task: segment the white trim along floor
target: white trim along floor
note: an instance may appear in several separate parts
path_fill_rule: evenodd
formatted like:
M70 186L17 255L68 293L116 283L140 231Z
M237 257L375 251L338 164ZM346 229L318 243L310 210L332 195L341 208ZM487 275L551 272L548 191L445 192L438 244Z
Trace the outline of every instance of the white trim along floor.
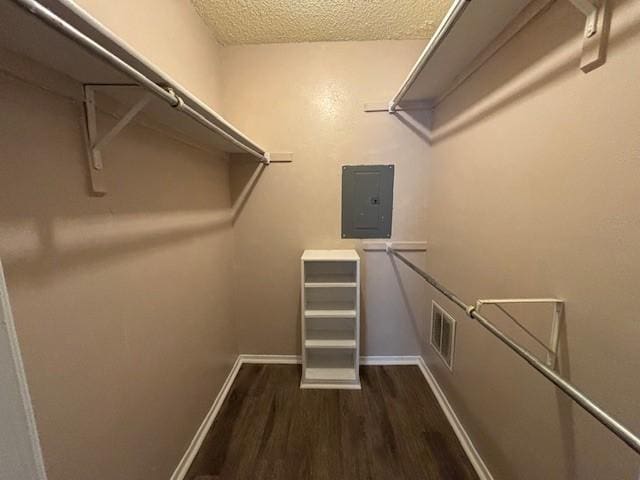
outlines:
M481 480L493 480L491 473L485 464L432 373L428 368L422 357L418 356L365 356L360 359L360 365L415 365L419 367L475 470ZM229 374L215 400L174 472L169 480L183 480L229 392L237 374L243 364L301 364L301 357L297 355L266 355L240 354L231 369Z

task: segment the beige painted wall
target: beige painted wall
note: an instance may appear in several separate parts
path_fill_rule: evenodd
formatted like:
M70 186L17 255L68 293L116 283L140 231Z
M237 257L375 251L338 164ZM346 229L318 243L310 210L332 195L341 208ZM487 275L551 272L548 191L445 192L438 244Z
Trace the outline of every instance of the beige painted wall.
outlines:
M415 240L424 235L424 187L426 146L418 134L386 113L363 113L364 102L387 101L395 92L423 46L422 41L344 42L225 47L222 51L224 110L230 121L251 134L256 141L276 151L293 151L294 163L270 165L261 175L234 228L235 258L235 292L234 313L242 353L292 354L300 351L300 284L299 259L304 249L347 248L358 246L358 242L340 240L341 164L396 164L393 239ZM370 355L411 355L420 352L417 331L423 326L424 304L419 283L406 272L401 272L399 281L385 253L363 254L363 286L362 353Z
M427 268L470 303L480 298L554 296L566 299L566 324L561 337L561 372L636 432L640 432L639 389L638 385L640 324L637 314L640 228L637 206L640 202L640 85L638 78L640 59L640 5L635 1L618 2L613 14L611 42L606 65L585 76L578 68L584 19L566 2L559 2L518 36L436 110L433 128L433 147L424 185L428 194L425 235L429 243ZM558 479L638 479L639 461L635 454L497 341L444 300L458 321L455 370L450 374L428 346L424 351L427 361L497 479L545 480ZM547 338L551 311L515 311L529 325ZM541 355L503 316L489 310L491 319Z
M84 149L80 125L80 105L2 75L0 97L5 114L0 121L0 253L4 266L50 480L78 478L117 479L168 478L213 401L238 352L231 320L231 259L227 253L232 247L227 162L134 125L128 128L105 151L109 192L104 198L89 197ZM102 117L103 128L114 120Z
M50 480L90 478L99 480L169 478L217 394L239 351L231 319L232 234L228 164L222 155L195 149L138 126L129 126L104 152L109 193L103 198L89 197L80 103L47 92L3 73L0 77L0 103L4 109L0 124L0 253L5 269L48 473ZM91 2L96 16L181 83L214 106L218 100L217 48L188 3L175 1L159 9L146 2ZM18 61L21 77L55 82L55 91L76 94L80 86ZM114 123L113 118L100 117L101 130Z
M220 88L219 47L214 37L188 1L184 0L168 0L160 2L156 0L76 0L79 5L167 75L198 97L215 110L220 109Z
M640 330L633 303L640 227L631 206L638 202L639 119L636 106L640 91L631 66L638 65L640 10L629 0L614 12L612 42L606 66L586 76L577 69L582 21L564 1L524 31L436 111L431 148L425 140L425 117L362 112L363 102L385 101L393 95L424 44L420 41L298 44L218 48L186 2L169 2L158 10L153 2L80 0L82 5L175 79L216 108L258 142L278 151L294 151L294 163L268 166L260 176L230 231L229 174L234 188L246 181L254 166L233 164L230 174L224 162L136 126L126 131L105 153L110 178L107 198L89 198L78 106L2 75L0 97L7 114L0 119L0 244L50 478L166 478L186 447L237 353L295 353L299 351L299 257L304 248L348 248L360 243L340 240L340 166L344 164L396 163L394 240L428 240L427 267L470 302L478 297L557 295L568 300L561 371L638 432L638 386L631 381L638 370L637 339ZM497 479L634 478L638 469L636 456L475 325L451 308L460 323L454 374L445 370L427 346L422 351ZM363 254L363 355L410 355L421 351L429 290L400 264L396 271L384 253ZM540 322L544 312L522 313L526 322ZM493 314L496 322L508 329L505 320Z

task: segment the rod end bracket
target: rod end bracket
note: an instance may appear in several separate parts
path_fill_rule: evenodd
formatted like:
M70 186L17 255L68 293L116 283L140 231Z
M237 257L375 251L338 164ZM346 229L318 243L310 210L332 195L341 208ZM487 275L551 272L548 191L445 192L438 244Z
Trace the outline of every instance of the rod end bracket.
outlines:
M580 67L583 72L587 73L597 68L606 62L606 51L608 40L610 18L608 0L569 0L585 17L585 25L583 39L582 53Z

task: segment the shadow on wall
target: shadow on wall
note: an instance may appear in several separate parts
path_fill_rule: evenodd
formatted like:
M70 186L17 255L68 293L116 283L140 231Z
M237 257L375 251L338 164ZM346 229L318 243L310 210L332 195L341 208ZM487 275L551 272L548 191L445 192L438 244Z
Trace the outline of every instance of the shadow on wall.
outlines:
M430 145L434 145L470 127L515 102L521 101L538 90L562 78L579 70L584 19L569 2L557 2L550 7L556 12L548 28L549 34L544 37L536 37L536 41L528 42L529 49L526 55L518 55L518 52L509 52L509 42L498 51L496 55L509 55L509 62L502 62L500 70L483 71L486 80L481 88L465 90L464 95L459 97L454 108L444 112L438 111L438 116L432 125L424 121L424 115L410 111L400 112L395 115L399 121ZM618 18L616 28L608 41L607 51L611 53L616 47L640 33L640 19L637 14ZM533 22L546 21L548 9L534 18ZM610 11L632 0L625 0L614 3ZM528 35L526 26L516 37ZM472 77L479 73L473 72Z
M0 98L8 114L0 132L3 157L0 167L0 254L12 277L42 278L63 270L180 242L229 229L240 214L264 168L254 161L239 159L246 175L234 175L233 194L229 187L229 168L223 155L202 151L136 125L130 125L105 151L105 168L108 175L108 194L100 199L91 196L81 125L81 107L77 102L49 93L9 76L0 75L2 87ZM116 119L100 115L101 128L105 129Z
M74 219L42 218L16 224L2 221L3 239L2 253L5 264L10 267L19 266L22 274L51 274L86 264L101 262L110 257L131 254L137 251L149 250L163 245L187 240L224 229L226 225L230 224L227 213L196 213L187 211L164 214L136 215L104 215Z
M213 205L211 210L190 210L166 212L107 214L66 218L62 215L44 215L27 220L14 220L0 215L0 230L2 234L2 256L8 268L20 264L22 273L52 273L86 264L104 261L108 257L131 254L137 251L149 250L167 244L185 241L230 228L239 215L264 167L253 162L254 173L244 187L242 196L235 201L231 209ZM15 205L16 201L8 204Z
M361 302L360 306L361 336L361 354L365 356L408 356L419 355L422 349L423 330L425 317L425 308L424 295L426 286L416 274L407 268L397 267L392 257L383 251L362 251L361 256ZM410 254L414 261L421 262L424 257L424 252L418 252L414 255Z
M399 270L397 261L395 257L390 256L390 259L394 273L396 277L401 295L408 317L411 321L411 325L416 338L420 339L424 337L420 327L418 317L414 309L405 285ZM418 279L418 281L422 281L422 279ZM426 312L429 312L428 307Z
M565 464L565 471L568 478L577 478L576 459L576 440L574 411L574 402L560 390L555 391L558 409L558 417L562 420L560 424L562 439L562 444L564 448L563 457ZM568 340L567 325L565 318L567 305L565 304L560 317L560 325L558 351L558 372L565 378L571 378L571 371Z
M230 190L232 205L232 223L235 224L264 171L266 167L263 163L257 163L249 154L230 154L231 161L230 176Z

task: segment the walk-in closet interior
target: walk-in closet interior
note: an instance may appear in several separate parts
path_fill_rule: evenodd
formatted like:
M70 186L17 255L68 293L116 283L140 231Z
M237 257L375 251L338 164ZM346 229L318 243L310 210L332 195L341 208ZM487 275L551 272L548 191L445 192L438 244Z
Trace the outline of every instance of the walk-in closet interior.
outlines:
M0 0L0 480L640 480L640 7L637 0Z

